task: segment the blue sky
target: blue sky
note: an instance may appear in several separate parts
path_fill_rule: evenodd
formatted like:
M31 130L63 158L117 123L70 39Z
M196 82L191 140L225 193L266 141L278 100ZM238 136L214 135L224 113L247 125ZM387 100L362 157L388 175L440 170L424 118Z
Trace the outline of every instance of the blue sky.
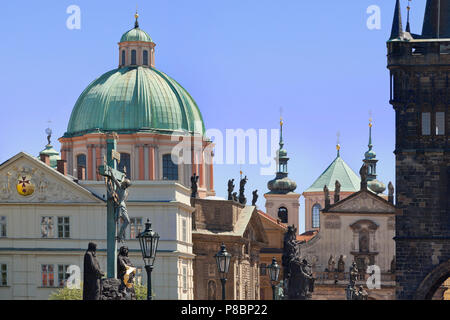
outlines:
M285 119L284 139L290 158L289 167L290 177L297 182L299 194L308 188L335 157L336 132L340 131L343 158L357 173L367 146L369 109L374 119L373 137L374 148L380 161L378 167L379 179L387 183L395 180L395 161L393 153L395 140L394 112L389 103L389 79L386 67L386 41L389 37L395 0L305 1L229 0L225 1L195 0L111 1L92 0L48 1L3 1L0 15L2 76L0 82L2 124L0 128L0 163L22 150L35 155L46 145L45 129L51 119L54 146L59 150L56 138L64 135L72 108L84 88L98 76L116 67L118 62L118 41L123 33L133 27L136 3L140 14L140 26L150 34L156 44L156 67L173 77L189 91L201 109L207 128L227 129L278 128L280 106ZM251 198L251 190L258 189L261 195L258 204L263 209L267 181L273 177L261 176L257 165L245 165L241 167L249 178L247 198ZM238 178L240 165L216 165L215 170L216 192L225 197L227 180L231 177ZM412 32L420 33L426 0L415 0L412 6ZM66 29L68 5L78 5L81 10L81 30ZM381 7L381 30L369 30L365 24L369 16L366 11L371 4ZM406 21L407 1L402 0L404 25Z

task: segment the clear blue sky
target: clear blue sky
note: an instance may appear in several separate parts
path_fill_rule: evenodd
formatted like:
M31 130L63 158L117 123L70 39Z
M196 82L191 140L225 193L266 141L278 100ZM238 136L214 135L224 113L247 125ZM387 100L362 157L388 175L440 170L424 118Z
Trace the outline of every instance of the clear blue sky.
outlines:
M0 107L2 124L0 128L0 163L22 150L35 155L46 145L45 129L49 119L54 132L53 145L60 150L56 139L64 134L72 108L84 88L93 80L118 64L118 41L123 33L133 27L133 15L138 3L141 28L147 31L156 43L156 67L178 80L192 95L201 109L207 128L227 129L278 128L279 108L283 107L285 120L284 139L291 159L289 165L290 177L297 182L299 194L308 188L335 157L336 131L341 133L342 157L357 173L367 146L369 109L373 114L374 122L373 139L379 162L379 179L387 183L395 180L394 142L394 112L389 104L389 79L386 67L386 41L389 37L395 0L310 1L288 0L273 1L263 0L171 0L133 1L91 0L47 1L2 1L0 15L1 45ZM267 191L266 183L271 177L259 176L259 166L242 166L249 178L247 198L251 198L251 190L260 189L259 207L264 206L262 193ZM218 196L226 196L226 179L239 176L239 165L221 165L215 167L215 182ZM411 20L413 33L421 33L425 0L414 0ZM67 7L73 3L81 8L81 30L66 29ZM365 24L369 16L365 11L371 4L381 7L381 30L369 30ZM404 24L406 20L406 0L402 0Z

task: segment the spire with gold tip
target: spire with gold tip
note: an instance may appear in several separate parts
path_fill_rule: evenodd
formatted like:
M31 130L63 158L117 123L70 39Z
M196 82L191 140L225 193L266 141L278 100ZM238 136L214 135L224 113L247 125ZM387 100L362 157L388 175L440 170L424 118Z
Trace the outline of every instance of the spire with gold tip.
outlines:
M138 20L139 16L137 9L136 12L134 16L135 18L135 27L136 29L139 28L139 24Z
M365 153L365 157L363 161L368 167L368 188L375 193L378 194L383 193L386 188L383 182L377 180L377 172L376 168L378 160L376 158L376 154L373 149L372 140L372 133L373 121L371 116L369 122L369 145L368 143L369 150Z

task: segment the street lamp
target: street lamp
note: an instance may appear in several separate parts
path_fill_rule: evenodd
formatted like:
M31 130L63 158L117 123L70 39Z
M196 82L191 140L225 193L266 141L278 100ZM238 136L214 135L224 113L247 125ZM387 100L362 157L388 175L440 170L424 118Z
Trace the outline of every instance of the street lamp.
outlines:
M275 256L272 261L272 264L268 266L270 279L272 287L273 299L274 300L276 300L275 287L276 289L276 283L278 280L280 272L280 267L277 262L275 258Z
M154 266L154 262L156 257L156 253L159 240L159 235L151 229L151 224L148 218L145 224L145 230L138 235L137 234L137 239L139 239L140 246L147 274L147 300L152 300L151 274Z
M216 259L217 266L220 277L220 278L222 285L222 300L225 300L225 285L227 280L226 277L229 269L231 257L232 255L228 253L224 244L225 243L222 243L220 251L214 256Z

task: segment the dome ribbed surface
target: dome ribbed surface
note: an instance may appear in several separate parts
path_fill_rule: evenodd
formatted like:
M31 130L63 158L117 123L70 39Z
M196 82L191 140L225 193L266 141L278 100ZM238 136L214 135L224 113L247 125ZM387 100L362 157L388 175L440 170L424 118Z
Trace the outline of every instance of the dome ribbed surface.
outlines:
M119 42L136 41L149 42L153 42L152 39L146 32L139 28L135 28L130 30L123 34Z
M170 133L176 131L186 131L203 135L205 131L203 120L199 109L194 100L184 88L174 80L165 74L153 68L143 67L125 67L105 73L89 85L77 100L72 112L65 137L81 135L91 132L109 132L114 131L119 133L150 132Z

